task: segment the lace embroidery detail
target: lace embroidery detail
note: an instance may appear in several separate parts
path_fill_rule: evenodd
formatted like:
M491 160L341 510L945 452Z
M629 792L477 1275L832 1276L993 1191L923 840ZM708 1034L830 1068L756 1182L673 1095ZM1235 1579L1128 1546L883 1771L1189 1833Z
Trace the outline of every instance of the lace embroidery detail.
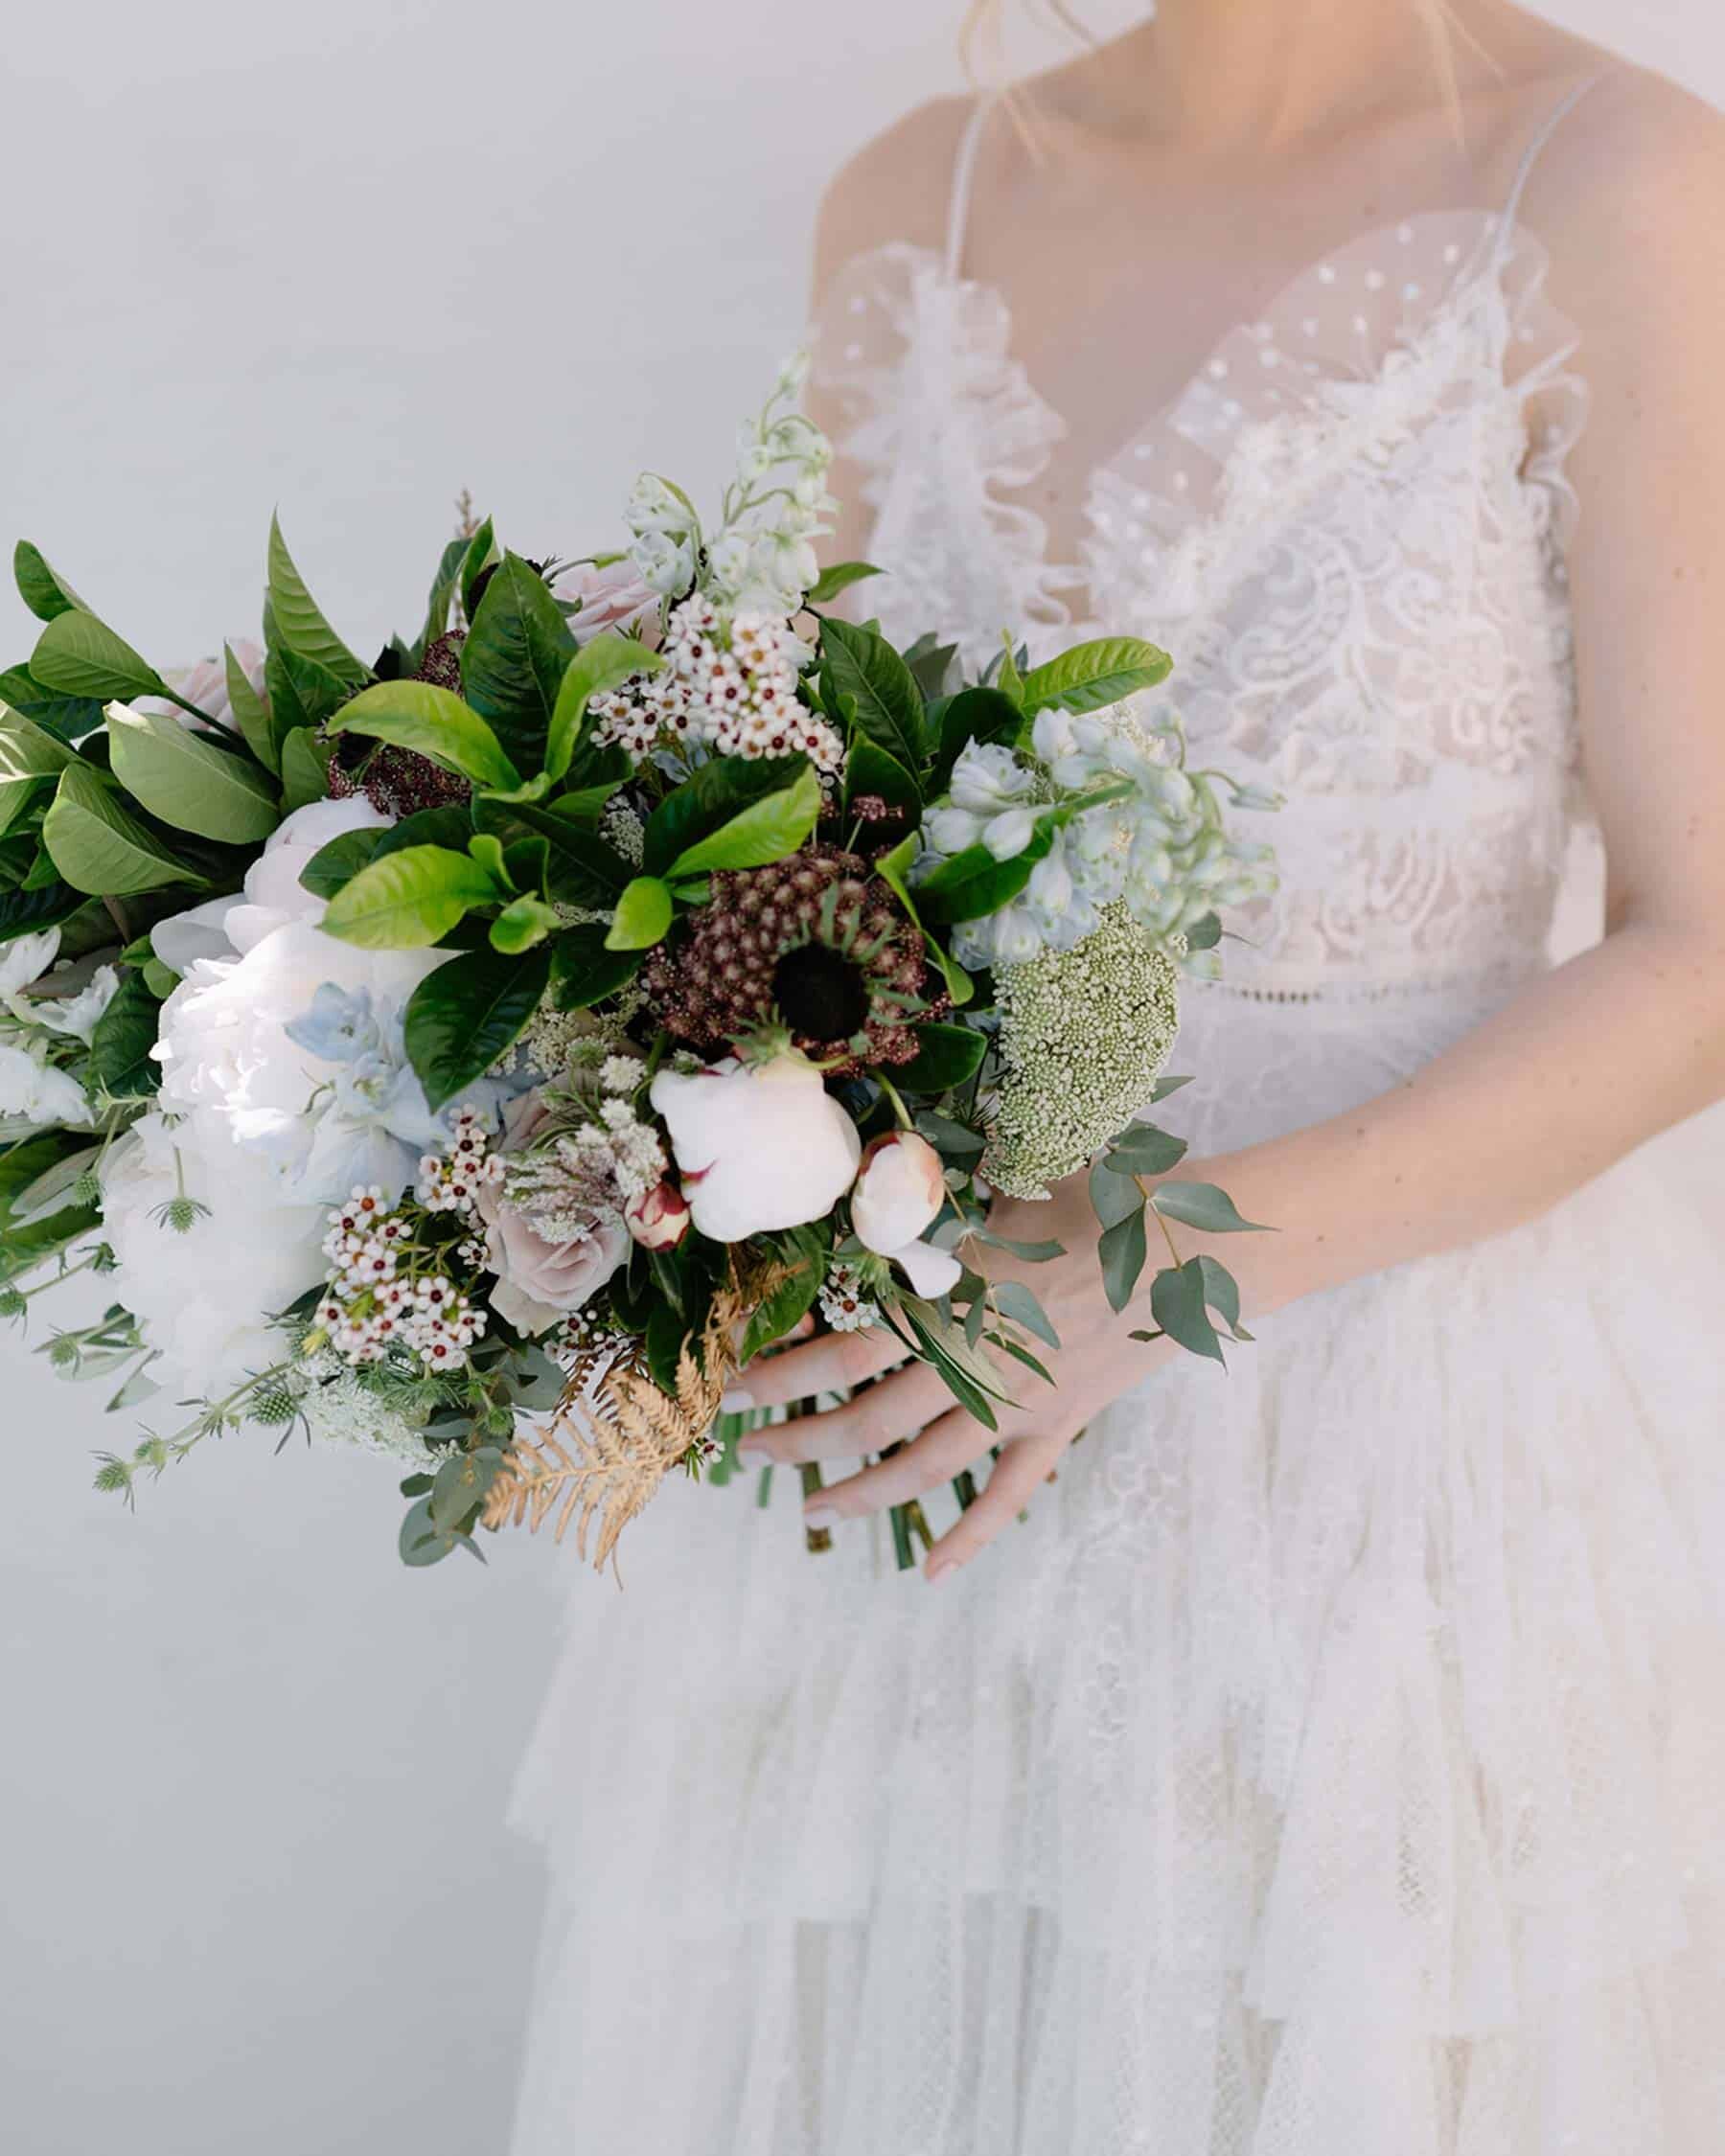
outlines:
M945 276L933 255L899 246L852 264L824 314L817 364L856 415L842 447L864 470L878 520L870 554L895 572L882 619L907 634L932 624L984 659L1008 623L1031 627L1033 648L1063 630L1106 629L1150 634L1176 655L1168 695L1184 714L1196 750L1290 795L1274 828L1283 877L1277 897L1239 910L1230 970L1238 984L1284 992L1492 975L1508 952L1531 956L1544 946L1579 799L1573 663L1563 551L1576 510L1563 463L1584 422L1586 391L1570 367L1576 333L1545 298L1546 250L1520 225L1467 209L1430 213L1368 235L1295 277L1262 316L1229 333L1185 389L1090 477L1083 566L1048 563L1042 520L1000 495L1045 471L1065 428L1009 355L1010 320L997 292Z

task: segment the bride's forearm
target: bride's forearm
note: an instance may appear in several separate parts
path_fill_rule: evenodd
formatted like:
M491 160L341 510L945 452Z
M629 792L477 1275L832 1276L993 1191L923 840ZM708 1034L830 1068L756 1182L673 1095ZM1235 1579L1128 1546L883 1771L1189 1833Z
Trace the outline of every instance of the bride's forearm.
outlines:
M1725 952L1718 938L1633 924L1537 980L1492 1018L1399 1085L1357 1109L1271 1141L1180 1166L1177 1178L1220 1183L1248 1219L1275 1225L1276 1234L1205 1236L1176 1227L1183 1256L1208 1249L1239 1278L1245 1311L1264 1314L1325 1287L1504 1231L1539 1215L1658 1132L1725 1095Z

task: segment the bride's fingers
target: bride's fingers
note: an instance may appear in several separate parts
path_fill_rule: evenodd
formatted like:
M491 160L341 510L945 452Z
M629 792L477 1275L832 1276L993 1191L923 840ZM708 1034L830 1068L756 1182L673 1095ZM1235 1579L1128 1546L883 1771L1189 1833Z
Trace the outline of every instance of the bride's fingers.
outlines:
M941 1378L931 1367L918 1364L890 1373L845 1404L748 1433L738 1441L740 1457L791 1463L836 1458L857 1459L914 1435L951 1405L952 1395Z
M932 1548L923 1571L930 1583L957 1569L1016 1520L1067 1449L1065 1436L1038 1434L1007 1443L993 1467L981 1494Z
M825 1392L842 1390L905 1360L908 1351L895 1336L882 1328L865 1331L829 1334L770 1355L757 1358L739 1373L721 1402L725 1411L787 1405Z
M906 1502L944 1484L973 1463L988 1445L988 1433L963 1409L950 1408L904 1451L843 1480L827 1485L806 1502L805 1518L853 1518L897 1503Z

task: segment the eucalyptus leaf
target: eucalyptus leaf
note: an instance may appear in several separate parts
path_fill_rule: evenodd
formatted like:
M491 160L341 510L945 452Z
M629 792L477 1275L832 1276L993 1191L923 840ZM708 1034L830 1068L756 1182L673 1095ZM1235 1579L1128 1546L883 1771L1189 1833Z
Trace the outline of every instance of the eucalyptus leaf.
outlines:
M1116 1173L1127 1175L1155 1176L1166 1173L1184 1158L1188 1148L1187 1142L1148 1123L1138 1122L1128 1126L1111 1141L1105 1158L1107 1165Z
M257 845L269 836L281 818L268 776L251 761L203 740L173 717L139 711L117 700L107 707L108 736L114 775L150 814L172 827L222 844Z
M1133 1210L1105 1229L1097 1245L1105 1291L1112 1309L1117 1314L1127 1308L1146 1260L1147 1248L1144 1203L1140 1197Z
M1225 1357L1216 1332L1208 1315L1200 1262L1194 1258L1177 1267L1164 1267L1154 1277L1151 1289L1151 1313L1156 1322L1171 1340L1190 1352L1224 1365Z
M1161 1214L1205 1232L1271 1231L1264 1224L1254 1224L1243 1218L1226 1193L1212 1183L1177 1181L1161 1183L1152 1200Z
M403 1032L408 1058L425 1089L428 1104L435 1111L478 1079L512 1046L535 1013L550 980L550 952L542 947L516 956L486 949L461 953L426 976L415 990L404 1012Z
M1011 1278L993 1283L993 1296L997 1310L1057 1350L1061 1344L1059 1335L1033 1291L1024 1283Z

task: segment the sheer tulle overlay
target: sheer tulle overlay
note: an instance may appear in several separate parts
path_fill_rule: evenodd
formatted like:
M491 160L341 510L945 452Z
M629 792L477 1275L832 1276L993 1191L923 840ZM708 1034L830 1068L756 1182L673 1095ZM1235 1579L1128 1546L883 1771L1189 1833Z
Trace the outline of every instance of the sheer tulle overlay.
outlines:
M629 1533L622 1594L584 1577L572 1586L568 1646L519 1785L517 1819L547 1847L566 1911L547 1939L516 2143L519 2156L1715 2156L1725 2103L1725 1371L1724 1136L1717 1112L1659 1139L1536 1223L1474 1247L1357 1281L1262 1321L1230 1365L1169 1367L1098 1419L1015 1532L938 1590L897 1572L882 1533L855 1526L819 1559L803 1552L794 1478L670 1493ZM1275 826L1285 886L1230 946L1230 985L1189 991L1178 1064L1201 1074L1177 1104L1200 1153L1336 1114L1414 1071L1540 970L1581 800L1561 548L1576 509L1561 469L1585 403L1535 241L1474 210L1393 227L1305 273L1092 481L1086 563L1053 566L1022 489L1063 431L1015 363L1000 299L903 247L858 263L834 291L820 348L830 388L853 401L849 454L868 470L895 631L937 623L985 651L1008 621L1052 636L1074 603L1168 644L1195 747L1291 793Z

